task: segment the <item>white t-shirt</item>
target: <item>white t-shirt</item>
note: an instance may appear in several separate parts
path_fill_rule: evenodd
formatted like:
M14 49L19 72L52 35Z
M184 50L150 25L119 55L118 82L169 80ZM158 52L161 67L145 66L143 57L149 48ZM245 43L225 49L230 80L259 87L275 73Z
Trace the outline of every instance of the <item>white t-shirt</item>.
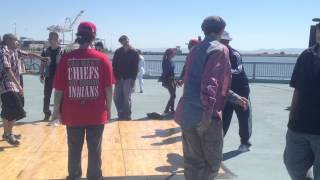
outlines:
M139 55L139 72L138 73L142 75L145 73L145 64L144 57L141 55Z

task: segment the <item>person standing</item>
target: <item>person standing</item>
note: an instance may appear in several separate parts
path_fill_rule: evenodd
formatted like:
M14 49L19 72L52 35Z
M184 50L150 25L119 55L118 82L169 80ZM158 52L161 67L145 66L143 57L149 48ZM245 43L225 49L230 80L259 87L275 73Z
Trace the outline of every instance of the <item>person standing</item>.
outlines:
M96 36L96 25L90 22L83 22L78 26L76 42L80 45L79 48L63 55L58 67L54 80L54 86L55 90L54 99L54 109L52 117L53 121L61 119L62 124L66 125L67 132L68 152L68 175L67 180L75 180L80 179L82 175L81 164L81 154L85 136L86 136L88 151L88 163L87 176L88 180L103 180L101 167L102 163L101 157L102 143L102 139L104 128L104 124L109 120L111 115L112 87L114 80L111 64L107 55L90 48Z
M119 38L119 42L121 43L122 47L116 50L113 58L112 63L114 74L117 81L115 86L114 97L114 101L118 114L118 120L132 120L131 113L132 115L131 108L132 104L131 97L137 76L138 72L139 60L139 55L137 51L129 44L129 39L125 34Z
M175 120L180 124L182 129L183 143L184 169L184 175L186 180L210 180L215 178L218 173L222 159L223 136L222 121L222 111L229 92L231 80L231 70L228 49L218 41L223 32L226 25L225 21L220 16L212 16L205 18L201 26L205 36L204 40L198 45L192 49L188 56L185 69L183 94L178 105L175 116Z
M316 27L316 44L302 52L298 58L294 68L290 83L290 86L294 88L294 92L293 94L286 138L286 145L284 153L284 162L288 172L292 180L305 180L310 179L307 175L309 170L313 165L313 175L315 180L320 179L320 121L319 117L320 103L320 30L320 23Z
M169 112L173 114L174 114L175 110L175 105L176 91L175 72L175 65L173 61L173 59L176 54L176 50L172 48L170 48L166 50L163 56L162 65L162 74L159 80L161 83L162 81L162 86L169 90L170 97L164 111L164 114L168 114Z
M137 50L137 51L139 55L139 66L138 75L137 75L140 91L140 93L143 93L144 89L143 86L144 84L143 77L145 73L145 60L142 54L141 50Z
M43 50L41 56L50 58L50 61L47 63L41 63L40 74L40 80L43 84L44 81L44 94L43 105L44 121L49 121L51 114L52 114L50 108L50 102L53 86L53 80L55 75L57 64L58 66L61 56L62 50L60 46L59 45L59 37L58 33L54 32L50 32L49 35L48 42L49 40L49 47Z
M99 42L96 42L95 45L95 49L100 52L105 53L105 49L103 44L100 40Z
M191 49L201 42L202 41L200 41L196 39L191 39L188 43L188 49L190 53L191 51ZM183 79L185 72L185 67L186 65L184 64L183 68L180 75L178 82L177 80L177 84L180 88L183 84Z
M1 117L3 120L4 133L2 138L12 145L19 145L20 143L19 139L20 135L13 134L13 127L16 121L18 121L26 117L26 113L24 109L24 93L23 88L20 80L21 74L21 62L23 57L28 57L37 58L43 61L47 61L47 59L32 53L24 52L18 48L18 41L16 36L12 34L5 34L3 37L2 48L0 54L0 89L2 106L1 107Z
M249 102L249 108L245 109L228 101L227 102L223 111L223 125L224 135L226 135L230 125L232 118L233 113L235 110L239 123L239 134L241 139L241 143L238 149L240 152L244 152L249 151L250 145L251 147L250 139L252 132L252 120L251 107ZM244 70L241 54L236 50L232 48L229 44L232 39L227 31L224 31L221 37L220 42L227 47L229 51L229 55L231 66L232 79L231 88L232 91L240 96L244 97L249 100L249 95L250 91L248 78Z

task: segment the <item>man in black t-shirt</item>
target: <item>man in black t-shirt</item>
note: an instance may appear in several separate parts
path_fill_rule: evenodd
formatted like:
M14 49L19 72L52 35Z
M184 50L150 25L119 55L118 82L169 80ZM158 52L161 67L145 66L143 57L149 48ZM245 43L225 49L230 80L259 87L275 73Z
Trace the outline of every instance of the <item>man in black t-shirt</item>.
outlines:
M303 52L299 57L296 63L291 79L290 86L294 88L294 91L289 118L288 129L286 137L286 146L284 154L284 162L289 174L293 180L303 180L308 179L307 175L310 168L313 166L314 179L320 179L320 24L318 24L316 30L316 37L317 43L313 46Z
M247 109L243 109L243 108L231 102L227 102L223 111L223 125L224 135L226 135L232 120L234 110L238 118L239 126L239 134L241 143L237 151L244 152L249 151L251 146L250 139L252 132L252 117L251 106L250 102ZM232 77L231 90L235 93L249 100L249 95L250 91L248 78L244 70L241 54L236 50L232 48L229 44L232 39L227 31L224 31L221 37L220 42L225 45L226 45L229 50L229 53L231 68Z
M45 115L44 119L45 121L49 121L51 114L50 107L49 109L50 103L50 102L53 86L53 81L56 70L56 68L59 62L61 54L61 48L59 45L59 37L58 33L54 32L50 32L49 34L49 38L48 40L50 45L48 48L44 49L41 55L41 56L50 58L50 61L47 63L42 63L41 65L40 74L40 78L41 82L44 82L44 94L43 111Z

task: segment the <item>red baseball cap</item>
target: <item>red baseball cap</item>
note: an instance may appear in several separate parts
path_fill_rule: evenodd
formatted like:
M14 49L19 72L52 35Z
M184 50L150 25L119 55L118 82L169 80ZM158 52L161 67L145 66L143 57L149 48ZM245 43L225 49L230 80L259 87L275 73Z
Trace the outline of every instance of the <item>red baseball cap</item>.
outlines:
M90 22L81 22L78 27L78 32L76 33L83 32L88 32L95 36L96 34L96 25L94 23Z
M194 46L200 43L200 41L196 39L191 39L188 44L188 48L190 49Z

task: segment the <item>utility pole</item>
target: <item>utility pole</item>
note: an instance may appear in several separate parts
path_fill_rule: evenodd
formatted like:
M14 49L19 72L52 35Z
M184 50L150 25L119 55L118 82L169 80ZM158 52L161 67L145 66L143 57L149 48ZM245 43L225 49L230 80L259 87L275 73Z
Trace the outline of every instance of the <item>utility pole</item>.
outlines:
M14 23L14 35L17 36L16 29L16 23Z

